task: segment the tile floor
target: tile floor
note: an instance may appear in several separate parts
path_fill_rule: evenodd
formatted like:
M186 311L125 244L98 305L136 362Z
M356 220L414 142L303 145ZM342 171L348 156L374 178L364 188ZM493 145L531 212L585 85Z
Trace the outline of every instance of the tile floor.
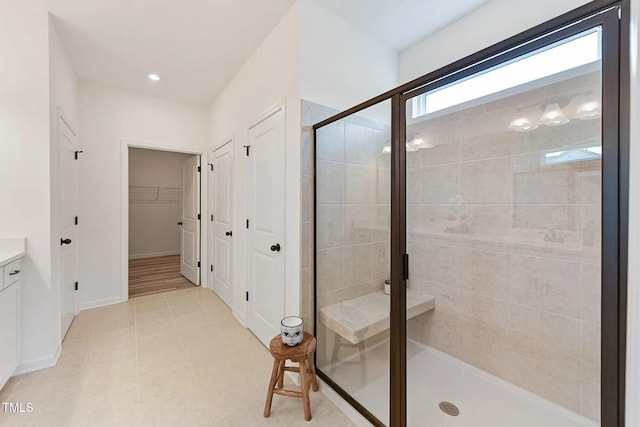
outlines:
M126 303L81 312L74 321L64 341L61 355L55 367L15 377L0 391L0 402L33 403L33 413L5 413L0 406L0 427L35 426L39 427L106 426L183 426L187 427L210 426L230 427L269 426L318 426L345 427L353 425L337 408L320 393L312 393L312 421L304 422L301 400L274 395L271 417L265 420L262 415L272 362L269 352L250 332L239 324L227 307L210 290L195 288L136 298Z

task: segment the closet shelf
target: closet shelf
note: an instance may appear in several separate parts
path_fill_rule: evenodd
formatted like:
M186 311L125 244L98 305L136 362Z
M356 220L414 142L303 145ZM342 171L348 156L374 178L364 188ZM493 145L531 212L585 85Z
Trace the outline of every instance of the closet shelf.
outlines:
M135 186L129 186L129 199L130 203L161 204L180 204L182 199L182 188L170 187Z

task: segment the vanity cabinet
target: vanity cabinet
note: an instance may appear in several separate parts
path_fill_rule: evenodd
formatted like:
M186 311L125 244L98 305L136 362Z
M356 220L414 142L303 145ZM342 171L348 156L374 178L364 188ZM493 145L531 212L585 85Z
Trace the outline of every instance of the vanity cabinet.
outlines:
M24 249L18 249L11 251L2 251L3 242L0 238L0 388L2 388L13 374L19 362L20 354L20 292L22 271L20 258L24 255Z

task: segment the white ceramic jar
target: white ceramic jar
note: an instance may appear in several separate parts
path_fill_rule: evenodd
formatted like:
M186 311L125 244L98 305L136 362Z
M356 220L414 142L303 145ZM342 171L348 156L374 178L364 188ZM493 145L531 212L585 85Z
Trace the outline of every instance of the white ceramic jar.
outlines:
M282 319L281 324L281 336L282 342L286 345L291 346L295 346L301 343L303 339L303 319L297 316L289 316Z

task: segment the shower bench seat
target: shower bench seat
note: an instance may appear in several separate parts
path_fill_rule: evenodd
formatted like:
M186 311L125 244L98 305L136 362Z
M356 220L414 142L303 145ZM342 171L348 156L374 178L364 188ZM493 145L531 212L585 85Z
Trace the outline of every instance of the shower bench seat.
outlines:
M320 310L320 322L341 336L352 344L358 345L369 338L390 328L390 297L381 290L376 292L328 306ZM434 309L435 305L435 299L432 295L421 293L411 289L407 289L407 319L414 317Z

